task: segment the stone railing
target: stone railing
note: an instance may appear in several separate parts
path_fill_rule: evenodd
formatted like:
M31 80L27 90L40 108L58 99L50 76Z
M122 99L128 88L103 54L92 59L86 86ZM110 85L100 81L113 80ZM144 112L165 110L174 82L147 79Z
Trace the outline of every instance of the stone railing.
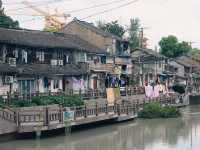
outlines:
M102 64L98 63L94 64L95 63L91 63L87 64L89 65L89 70L98 71L111 72L112 74L113 70L113 66L114 68L113 64Z

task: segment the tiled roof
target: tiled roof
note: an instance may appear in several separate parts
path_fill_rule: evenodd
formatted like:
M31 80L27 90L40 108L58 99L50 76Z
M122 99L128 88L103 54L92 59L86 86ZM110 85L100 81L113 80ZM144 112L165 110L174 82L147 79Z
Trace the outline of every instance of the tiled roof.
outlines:
M106 51L98 48L95 46L85 41L74 35L72 35L61 33L53 33L40 31L26 30L20 30L12 29L0 28L0 43L4 43L17 45L34 47L45 48L56 48L69 49L85 51L93 53L106 53Z
M87 66L83 65L68 64L64 66L53 66L46 64L31 64L17 65L16 67L12 67L7 64L0 64L0 72L3 73L12 73L16 74L31 75L64 75L68 76L75 75L79 75L86 74L87 72Z
M94 24L79 20L75 18L74 20L64 27L64 28L68 26L69 24L76 23L80 25L93 31L94 32L95 32L105 37L109 37L122 41L124 40L120 37L115 35L108 32L106 32L99 28L94 25Z

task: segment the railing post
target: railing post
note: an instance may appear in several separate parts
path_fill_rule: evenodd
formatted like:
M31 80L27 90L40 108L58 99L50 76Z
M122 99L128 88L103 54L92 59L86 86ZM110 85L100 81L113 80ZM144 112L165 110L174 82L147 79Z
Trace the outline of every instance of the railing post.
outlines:
M59 115L60 113L59 118L59 122L62 123L63 123L63 109L61 105L59 107Z
M117 111L119 117L121 114L121 109L120 104L117 104Z
M87 118L87 106L85 104L84 113L84 117Z
M18 127L19 122L18 124L18 121L19 119L18 112L16 109L14 112L14 121Z
M173 97L169 96L171 97L169 97L170 101L171 106L173 103Z
M106 101L106 114L108 114L108 103Z
M143 101L143 109L146 103L145 98Z
M118 110L117 111L118 107L117 109L117 104L118 103L114 102L114 114L116 114Z
M45 107L45 126L48 126L49 122L49 112L48 107Z
M98 103L97 101L95 107L96 105L96 116L98 116Z
M74 120L76 120L76 107L73 108L74 114Z
M127 116L129 113L129 105L127 105Z
M137 99L137 103L136 106L138 112L139 109L139 99Z
M136 105L134 101L133 106L133 112L135 116L136 113Z

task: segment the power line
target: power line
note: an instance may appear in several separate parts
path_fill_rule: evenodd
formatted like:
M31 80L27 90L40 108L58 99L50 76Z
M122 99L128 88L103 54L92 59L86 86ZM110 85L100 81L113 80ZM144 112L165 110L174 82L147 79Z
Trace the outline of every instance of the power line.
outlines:
M112 7L114 8L109 9L99 12L95 13L80 19L80 20L84 20L88 18L89 18L102 14L115 10L126 6L130 5L139 1L140 0L133 0L129 2L118 6L116 7Z
M118 6L116 7L112 7L114 8L109 9L99 12L95 13L81 19L82 20L92 17L98 15L106 13L120 8L130 5L139 1L140 0L133 0L129 2ZM106 4L110 5L110 4L115 2L119 2L119 0L115 0L117 1L113 1L109 3L106 3L92 6L87 8L79 9L80 10L77 9L76 11L82 11L84 9L91 9L92 7L96 8L94 7L100 7L100 5L103 6L101 5L106 5ZM28 22L36 20L40 20L43 18L35 18L31 19L22 21L20 22ZM71 10L74 11L76 10ZM38 16L40 16L39 14Z
M20 21L20 23L31 22L31 21L40 20L44 18L42 17L43 18L39 17L41 18L35 18L24 20Z
M96 5L94 5L92 6L79 9L72 10L70 11L65 11L68 13L74 13L83 11L91 9L100 7L105 6L111 5L111 4L123 2L120 0L115 0L113 1L108 3L104 3ZM20 15L23 16L32 16L32 15L22 14L13 14L11 15L20 16ZM40 15L34 15L35 16L42 16ZM126 0L125 0L123 1L128 1Z
M44 2L41 1L41 4L39 6L48 5L49 4L57 3L63 1L63 0L48 0L48 1L44 1ZM26 7L14 8L14 9L9 9L5 11L18 11L18 10L22 10L30 7L25 6ZM37 3L37 5L34 5L34 6L38 6L38 3ZM35 4L36 2L33 2ZM68 0L69 1L69 0ZM39 1L38 2L39 2Z
M109 5L120 2L124 2L121 0L116 0L106 3L104 3L96 5L94 5L92 6L79 9L71 10L72 11L67 11L68 13L72 13L84 11L90 9L96 8ZM128 0L123 0L126 1Z

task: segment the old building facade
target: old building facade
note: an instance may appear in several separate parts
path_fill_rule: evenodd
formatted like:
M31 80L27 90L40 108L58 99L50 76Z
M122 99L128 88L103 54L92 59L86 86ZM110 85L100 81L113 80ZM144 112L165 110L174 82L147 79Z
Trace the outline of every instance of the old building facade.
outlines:
M129 42L119 37L109 33L103 31L92 24L87 22L74 19L71 23L67 24L62 30L63 33L69 33L77 36L85 40L91 44L94 45L100 49L105 49L107 53L105 57L101 57L101 63L95 66L100 68L96 69L93 69L93 71L91 74L91 79L93 83L97 88L101 88L100 82L101 83L102 83L101 79L106 80L106 87L110 86L114 86L116 80L121 82L121 86L128 86L128 81L131 75L132 71L132 64L130 54L129 46Z
M141 86L145 84L145 83L149 83L150 81L154 81L160 78L161 80L162 78L168 65L168 59L162 55L161 55L153 50L149 49L143 49L139 48L131 51L131 55L133 64L134 64L133 68L133 72L132 75L135 76L134 80L137 80L139 85Z
M0 28L0 95L6 95L6 93L18 93L23 96L24 95L29 95L34 93L57 92L63 91L64 92L70 90L77 91L82 90L82 93L88 89L92 88L91 85L90 80L88 80L91 67L89 62L91 58L101 58L106 55L106 51L95 46L85 41L74 35L65 34L59 33L52 33L37 31L24 30L6 29ZM92 64L95 68L96 70L95 64Z

